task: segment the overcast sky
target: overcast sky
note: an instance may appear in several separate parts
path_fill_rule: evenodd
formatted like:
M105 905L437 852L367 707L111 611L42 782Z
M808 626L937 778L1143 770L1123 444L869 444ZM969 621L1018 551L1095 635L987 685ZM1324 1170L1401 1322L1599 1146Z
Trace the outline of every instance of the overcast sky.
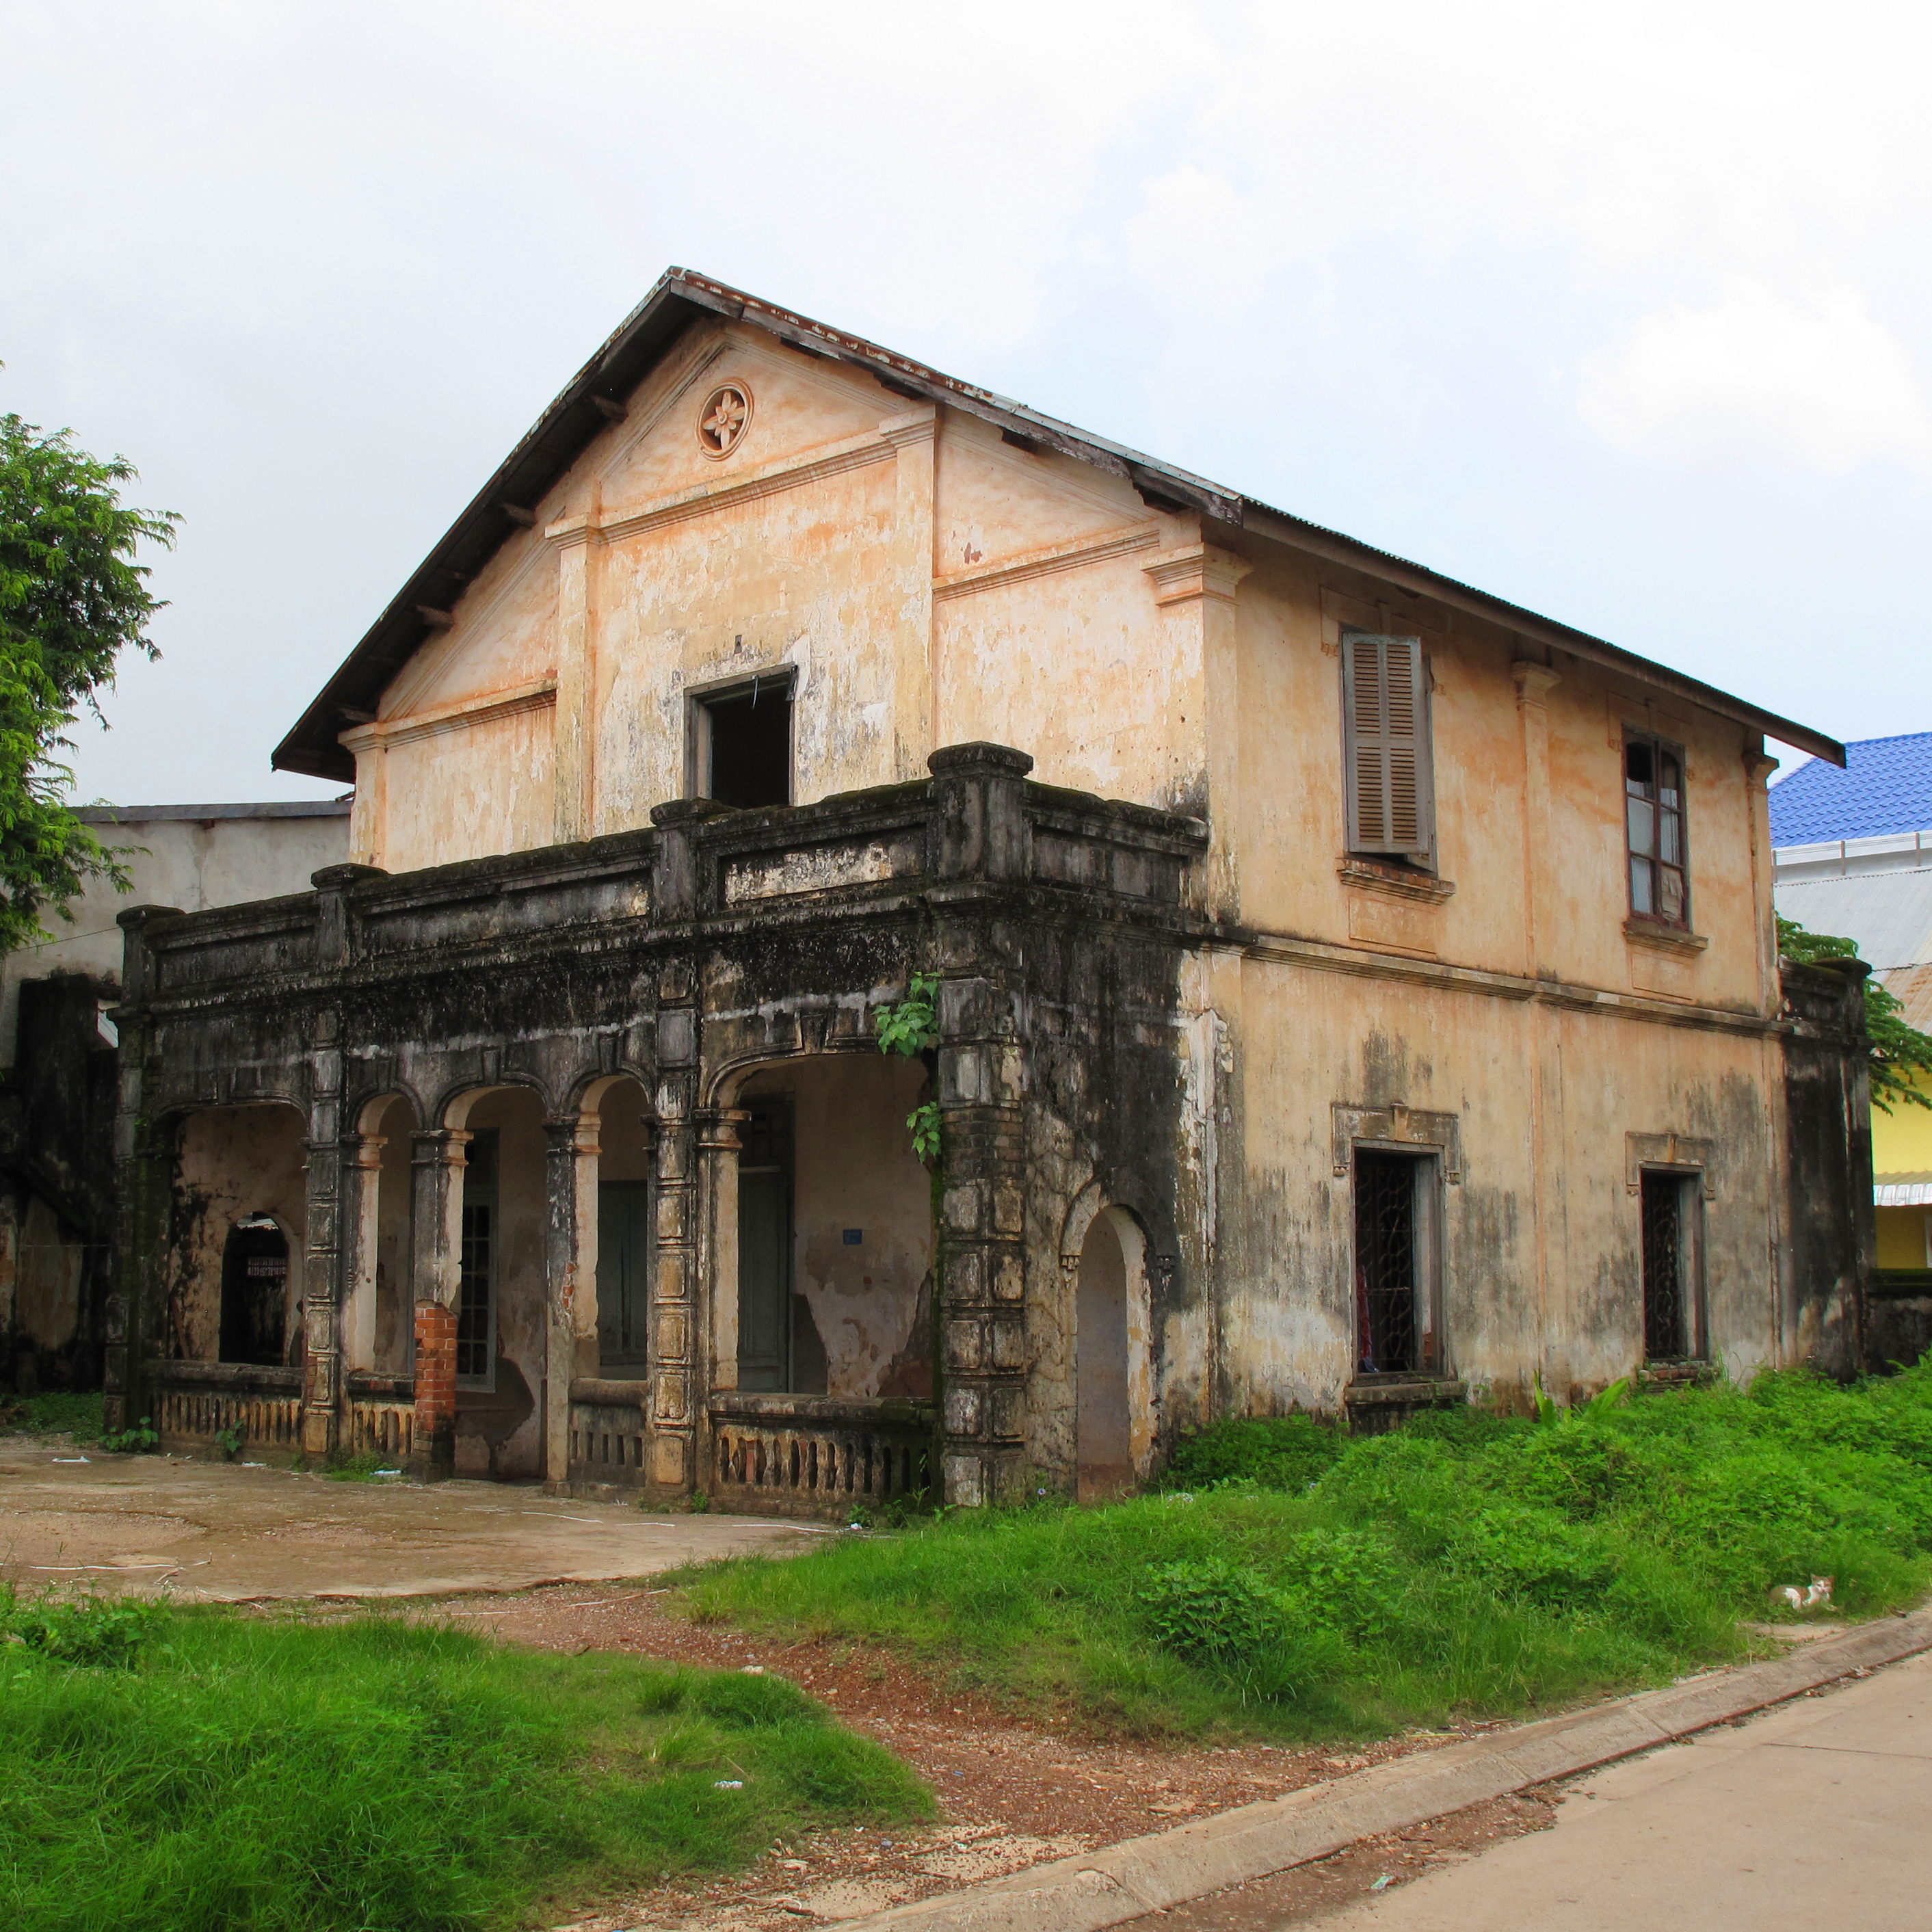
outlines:
M1844 738L1932 728L1927 510L1932 506L1931 10L1922 5L1282 4L193 4L0 1L0 404L141 470L134 501L184 513L178 549L157 560L160 664L130 666L77 755L79 793L127 802L314 796L331 788L269 772L272 746L513 441L668 263L694 267L1651 656Z

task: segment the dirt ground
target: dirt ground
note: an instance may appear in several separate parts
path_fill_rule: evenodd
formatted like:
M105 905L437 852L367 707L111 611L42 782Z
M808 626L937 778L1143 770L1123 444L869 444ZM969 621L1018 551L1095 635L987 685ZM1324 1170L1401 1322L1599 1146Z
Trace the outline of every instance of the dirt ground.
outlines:
M776 1555L806 1549L829 1529L744 1516L646 1514L630 1506L553 1497L535 1486L457 1480L429 1486L388 1482L343 1482L290 1470L170 1456L110 1454L56 1438L0 1436L0 1580L24 1589L65 1584L209 1601L422 1597L464 1590L507 1591L552 1580L643 1577L694 1562L757 1552Z
M982 1699L947 1691L890 1653L819 1640L789 1644L760 1639L722 1624L693 1624L674 1612L668 1590L559 1586L492 1599L470 1597L435 1605L432 1613L511 1642L570 1652L605 1649L718 1667L782 1672L820 1699L851 1727L882 1742L913 1765L939 1794L942 1822L923 1830L828 1832L779 1848L747 1872L700 1887L668 1886L567 1922L592 1932L762 1932L854 1917L1289 1791L1491 1728L1414 1734L1348 1750L1309 1750L1287 1747L1157 1745L1085 1737L1060 1720L1028 1726ZM1426 1860L1510 1829L1536 1828L1542 1810L1480 1807L1484 1816L1432 1840L1406 1834L1400 1847L1352 1850L1309 1894L1329 1909L1348 1901L1358 1864L1373 1864L1358 1890L1387 1870L1411 1876Z

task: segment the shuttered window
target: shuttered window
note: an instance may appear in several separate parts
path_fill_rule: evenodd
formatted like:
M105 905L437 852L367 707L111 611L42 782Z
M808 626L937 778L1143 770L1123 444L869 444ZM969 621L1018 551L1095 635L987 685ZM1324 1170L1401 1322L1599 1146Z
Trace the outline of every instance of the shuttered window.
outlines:
M1432 786L1429 738L1426 668L1419 639L1345 632L1342 638L1348 841L1351 850L1429 860L1433 843Z

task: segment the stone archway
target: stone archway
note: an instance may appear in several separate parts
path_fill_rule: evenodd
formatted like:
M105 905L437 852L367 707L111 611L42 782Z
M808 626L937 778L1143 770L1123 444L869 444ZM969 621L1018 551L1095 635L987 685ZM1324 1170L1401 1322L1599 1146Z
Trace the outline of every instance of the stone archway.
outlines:
M1095 1211L1084 1233L1073 1282L1074 1377L1076 1496L1083 1502L1102 1500L1131 1489L1146 1472L1154 1439L1153 1396L1144 1238L1137 1221L1126 1210L1109 1206Z

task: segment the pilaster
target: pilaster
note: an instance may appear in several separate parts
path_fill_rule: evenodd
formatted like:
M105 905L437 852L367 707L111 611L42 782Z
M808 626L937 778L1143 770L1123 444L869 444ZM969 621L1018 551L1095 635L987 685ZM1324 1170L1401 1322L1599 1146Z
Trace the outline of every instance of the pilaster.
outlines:
M882 422L880 431L892 446L896 460L896 504L890 566L895 589L893 693L893 781L904 782L921 776L928 754L939 741L932 589L935 566L935 484L938 409L929 406Z
M1205 870L1209 909L1227 917L1239 916L1238 853L1242 821L1241 696L1236 594L1238 584L1253 567L1247 560L1198 542L1163 551L1143 565L1166 632L1168 662L1176 668L1169 697L1173 713L1166 722L1169 742L1180 749L1178 760L1169 776L1169 789L1177 804L1196 793L1204 779L1212 839Z
M382 1151L388 1142L381 1135L353 1135L346 1138L344 1151L342 1225L350 1236L342 1268L344 1291L340 1333L343 1370L371 1370L376 1362L376 1311Z
M593 519L563 525L556 539L558 578L555 638L556 680L554 732L554 836L560 844L578 841L590 836L593 818L596 623L594 605L596 539Z

